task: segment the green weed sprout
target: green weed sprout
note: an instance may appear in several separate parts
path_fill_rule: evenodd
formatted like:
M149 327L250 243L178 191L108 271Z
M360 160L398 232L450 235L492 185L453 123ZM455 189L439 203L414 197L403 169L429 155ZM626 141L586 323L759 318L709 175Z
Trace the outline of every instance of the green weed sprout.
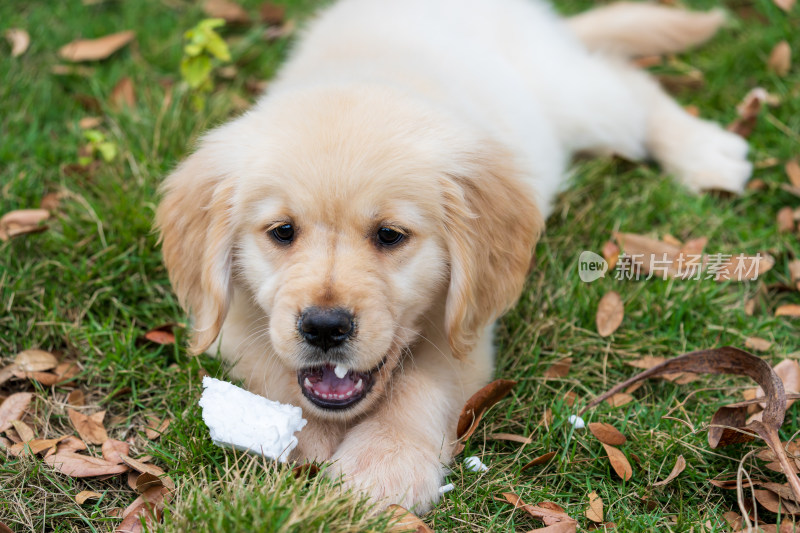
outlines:
M215 66L214 59L224 63L232 60L229 49L223 38L214 30L226 24L224 20L219 18L203 19L194 27L185 32L184 56L180 66L181 75L193 92L192 99L194 106L199 110L204 109L206 96L213 90L212 72Z
M94 129L90 129L83 132L84 137L88 142L86 149L82 151L83 155L79 157L78 161L80 165L85 166L89 164L96 159L98 155L106 162L110 162L115 159L118 153L117 145L113 142L107 140L103 132Z

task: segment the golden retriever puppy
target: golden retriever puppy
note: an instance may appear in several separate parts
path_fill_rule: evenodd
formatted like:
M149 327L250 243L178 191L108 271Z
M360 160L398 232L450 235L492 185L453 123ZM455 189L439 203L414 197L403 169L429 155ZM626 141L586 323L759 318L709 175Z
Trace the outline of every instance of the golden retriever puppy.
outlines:
M719 188L740 192L751 171L745 141L713 124L690 116L646 75L628 64L632 55L674 52L708 39L723 21L720 13L693 13L648 5L618 4L563 21L537 0L341 0L310 23L277 79L252 110L204 136L195 152L167 178L157 216L165 260L175 292L193 319L192 351L220 354L251 391L302 407L309 425L299 433L295 459L332 461L346 483L381 501L425 510L437 500L445 466L451 460L458 414L465 400L491 378L493 367L492 324L519 296L534 247L572 154L578 151L610 151L632 158L652 157L690 189Z

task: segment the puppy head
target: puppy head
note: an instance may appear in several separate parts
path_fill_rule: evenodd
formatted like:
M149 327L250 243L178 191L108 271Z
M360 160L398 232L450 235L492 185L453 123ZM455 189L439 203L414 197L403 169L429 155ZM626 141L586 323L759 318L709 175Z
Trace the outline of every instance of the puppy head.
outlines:
M295 399L315 416L343 419L362 414L379 402L409 349L423 334L443 328L454 356L467 357L482 329L515 301L522 287L532 251L542 225L538 211L509 157L494 144L465 133L469 129L396 93L384 90L345 88L272 96L250 113L206 136L198 150L167 179L157 216L167 268L180 302L194 315L193 351L202 352L215 340L224 321L234 284L255 302L265 326L261 339L266 357L274 357L298 377Z

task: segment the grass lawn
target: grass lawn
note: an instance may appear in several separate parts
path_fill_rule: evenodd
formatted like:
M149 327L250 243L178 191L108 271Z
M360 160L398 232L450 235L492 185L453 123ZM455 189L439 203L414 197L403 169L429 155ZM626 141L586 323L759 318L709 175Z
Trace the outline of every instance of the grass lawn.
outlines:
M749 335L773 342L762 355L773 362L800 356L797 318L773 317L776 306L800 302L800 292L789 290L788 262L800 257L798 233L778 233L775 214L783 206L800 206L800 200L780 187L788 182L782 164L800 151L800 68L780 77L765 67L771 48L784 38L800 56L799 7L788 15L768 0L735 0L723 6L732 14L729 26L708 45L652 69L672 76L702 71L704 84L677 92L680 103L696 106L704 117L728 123L736 117L735 106L752 87L761 86L780 98L780 104L763 111L750 139L756 176L766 185L737 198L689 194L653 166L607 158L576 163L574 185L561 197L536 250L536 264L520 302L499 324L497 377L520 380L512 396L491 409L462 456L479 455L490 468L486 473L469 472L458 462L447 480L456 486L424 519L435 531L526 531L543 525L494 497L514 491L530 503L548 500L558 503L586 529L587 495L594 490L604 501L606 520L615 522L619 531L728 531L722 514L737 507L735 491L723 491L708 483L714 476L734 477L742 457L757 445L738 445L711 451L706 441L708 420L719 405L740 399L746 380L707 376L684 386L653 379L634 393L635 400L621 407L601 406L589 412L586 420L610 422L629 437L621 449L633 460L633 478L624 483L612 473L601 444L585 430L575 430L566 419L582 405L636 371L624 362L646 355L670 357L691 350L728 345L742 346ZM0 30L17 27L30 32L31 48L15 59L4 41L0 45L0 211L37 207L46 192L65 193L48 230L0 243L0 369L25 348L41 348L78 363L82 372L69 384L49 387L23 379L0 384L0 399L20 390L36 391L26 420L40 438L74 433L66 412L68 394L77 386L85 393L87 414L103 408L108 436L133 442L131 456L147 454L172 477L178 487L164 517L164 531L386 531L389 521L320 476L309 482L294 480L288 469L212 446L197 406L202 373L224 377L225 371L212 357L187 357L183 342L162 346L138 340L152 326L186 320L171 291L152 229L158 185L204 131L238 113L253 96L252 85L274 75L292 39L264 40L262 23L222 29L239 73L229 79L218 77L204 111L195 110L179 76L183 33L205 17L199 3L182 0L67 2L10 0L0 3ZM56 472L35 458L0 453L0 520L14 531L109 531L118 526L118 513L137 496L123 477L74 479ZM654 236L709 237L708 253L768 252L777 260L773 269L754 282L672 281L619 281L610 276L587 285L577 275L578 254L585 249L599 252L614 230ZM53 74L59 47L79 37L95 37L128 29L136 30L136 40L106 60L89 63L71 74ZM73 170L86 139L78 121L92 115L103 119L95 128L117 147L118 155L88 174ZM610 289L621 293L626 315L620 330L606 339L596 334L595 313L600 297ZM109 95L125 75L132 79L136 98L134 107L114 107ZM569 355L575 362L566 378L545 381L542 373L553 362ZM173 420L163 437L151 441L143 433L147 415ZM316 1L286 1L287 17L301 21L313 11ZM667 487L651 486L668 474L680 454L686 458L687 469ZM800 429L796 407L789 409L781 437L788 438ZM558 453L547 465L520 472L521 465L550 450ZM583 0L560 0L557 9L572 14L593 4ZM784 481L751 458L744 465L752 474ZM489 438L501 432L532 436L528 445ZM98 491L103 497L78 506L73 497L82 490ZM688 6L704 9L719 5L708 0L692 0ZM259 0L241 2L257 18ZM757 304L752 317L745 312L745 303L755 296ZM541 422L548 407L554 416L547 429ZM759 520L775 524L780 518L763 512ZM575 406L566 405L568 392L576 393Z

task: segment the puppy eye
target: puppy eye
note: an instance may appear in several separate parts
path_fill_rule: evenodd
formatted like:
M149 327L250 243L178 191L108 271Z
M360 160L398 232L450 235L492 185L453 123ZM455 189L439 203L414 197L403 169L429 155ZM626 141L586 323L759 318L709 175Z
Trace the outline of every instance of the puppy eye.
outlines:
M397 244L402 241L405 236L404 234L391 228L387 227L381 227L377 233L377 238L380 245L387 246L392 246Z
M278 242L282 244L288 244L292 242L294 238L295 230L291 224L284 224L277 227L270 231L270 233L274 239Z

